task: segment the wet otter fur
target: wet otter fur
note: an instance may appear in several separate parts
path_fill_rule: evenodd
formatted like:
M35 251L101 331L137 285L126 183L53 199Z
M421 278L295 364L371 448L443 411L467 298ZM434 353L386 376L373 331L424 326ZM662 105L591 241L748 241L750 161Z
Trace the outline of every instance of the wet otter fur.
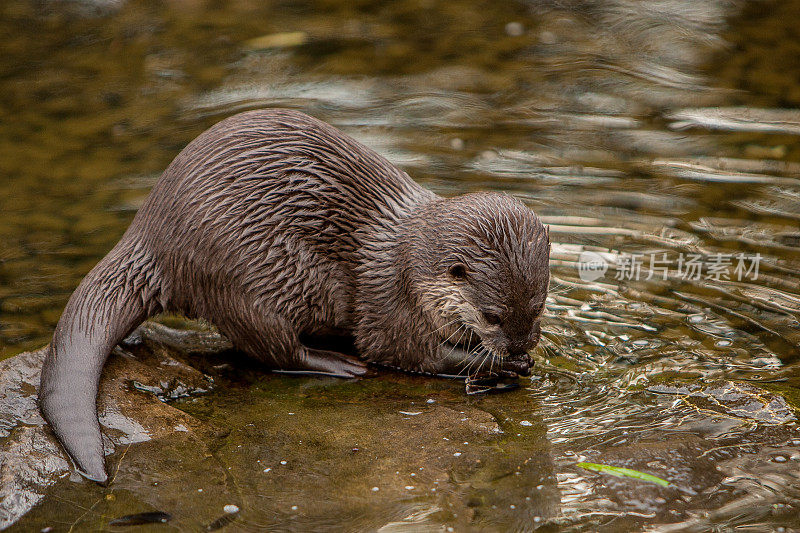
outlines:
M362 360L431 373L472 372L491 363L524 374L530 365L526 351L536 344L549 280L549 236L532 210L506 194L475 193L447 199L425 189L379 155L324 122L291 110L265 110L242 113L222 121L191 142L169 165L116 247L87 275L71 297L56 328L43 367L39 395L40 409L81 474L100 483L107 480L96 402L99 379L106 358L116 344L147 318L165 310L212 321L240 350L276 369L317 372L348 377L364 374L366 364L346 355L305 345L301 338L330 334L351 334Z

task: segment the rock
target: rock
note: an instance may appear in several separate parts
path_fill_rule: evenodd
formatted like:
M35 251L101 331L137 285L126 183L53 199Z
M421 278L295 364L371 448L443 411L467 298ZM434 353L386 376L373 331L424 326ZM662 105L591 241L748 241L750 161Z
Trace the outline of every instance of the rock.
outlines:
M258 386L245 395L238 393L235 411L211 397L198 397L182 407L231 428L231 433L215 454L242 490L242 518L277 528L290 521L296 530L319 530L322 524L357 523L360 530L403 531L441 530L450 524L457 530L525 530L534 516L551 517L557 512L558 495L544 427L540 422L528 427L506 422L500 411L505 401L525 405L525 395L510 393L467 403L461 382L409 377L394 373L354 382L308 378L270 378L267 386Z
M714 382L701 384L692 383L684 385L656 385L646 388L651 392L677 395L683 403L711 417L723 417L748 423L755 421L766 424L785 424L797 420L795 411L782 396L767 391L749 383L719 380Z
M10 531L34 531L69 523L81 530L105 530L112 519L130 516L171 516L168 526L191 531L255 524L268 529L291 523L297 530L318 530L330 524L348 524L358 529L393 531L409 530L525 529L533 520L553 517L558 511L558 491L544 426L522 391L469 400L460 381L440 380L388 373L357 381L269 374L238 359L223 339L210 331L180 332L148 323L114 352L105 370L99 406L108 443L110 483L106 488L70 474L70 466L35 409L33 396L43 354L27 354L4 363L22 380L5 394L6 402L17 406L5 424L11 429L0 445L7 457L1 499L5 526L11 524ZM508 401L523 410L531 425L520 425L521 417L504 411ZM208 388L211 381L195 368L210 368L216 387L212 394L194 394ZM27 422L14 424L14 416Z
M199 429L198 422L188 415L164 403L162 398L207 391L212 385L211 379L181 361L170 356L158 343L148 340L127 351L118 348L112 353L104 370L99 394L98 409L103 430L106 453L111 454L121 447L153 440L172 441L176 440L176 428L183 428L178 435L185 440ZM24 353L0 362L0 500L0 530L10 525L42 499L48 488L70 473L70 463L38 411L36 395L45 348L37 351ZM112 475L119 465L109 464ZM157 393L142 392L142 387Z

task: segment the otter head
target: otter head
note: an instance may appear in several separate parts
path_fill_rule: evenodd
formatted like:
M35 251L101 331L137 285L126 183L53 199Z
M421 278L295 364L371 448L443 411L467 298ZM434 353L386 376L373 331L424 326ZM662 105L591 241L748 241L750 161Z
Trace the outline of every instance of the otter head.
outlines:
M443 353L460 354L462 372L475 373L482 368L500 368L527 375L532 361L527 352L537 345L540 337L540 320L543 314L549 281L549 236L547 230L533 212L521 202L505 194L478 193L438 201L431 204L420 215L414 238L409 249L412 258L407 267L416 273L410 279L416 280L415 296L432 326L433 335Z

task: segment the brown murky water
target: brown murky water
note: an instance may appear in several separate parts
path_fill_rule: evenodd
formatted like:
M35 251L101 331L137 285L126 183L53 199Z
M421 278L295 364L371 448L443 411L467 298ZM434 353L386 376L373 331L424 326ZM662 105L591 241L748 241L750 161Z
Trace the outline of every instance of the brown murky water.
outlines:
M329 527L360 529L445 526L556 530L637 529L649 525L667 530L702 531L709 527L800 528L800 442L792 408L800 399L800 2L653 0L518 2L401 0L392 2L170 0L161 2L5 0L0 7L0 178L0 358L47 343L66 299L84 274L119 238L159 173L187 142L209 125L239 110L275 106L297 108L331 122L392 160L428 187L447 195L481 189L504 190L523 198L551 227L553 284L542 347L537 350L538 372L524 390L484 400L465 400L447 382L429 385L446 396L451 408L471 401L500 421L507 439L496 445L508 455L473 452L487 460L541 458L516 487L490 484L493 498L408 496L388 468L364 462L357 453L346 460L378 472L367 484L384 487L379 500L350 479L354 473L329 458L280 482L253 481L247 470L291 452L288 435L300 436L311 425L345 427L366 438L374 428L363 419L374 414L385 424L405 424L390 400L425 402L431 392L405 377L373 413L336 404L326 393L368 407L391 381L330 385L310 400L302 391L316 382L273 376L183 405L190 413L231 429L227 445L268 447L235 461L230 450L219 452L237 467L231 478L242 484L242 517L229 528L300 530ZM573 466L580 461L626 466L668 479L670 488L589 472ZM286 423L281 444L249 428L275 408L297 411L318 410ZM304 515L303 502L332 498L338 490L347 504L336 512L320 504ZM479 510L473 522L460 521L442 500ZM578 266L605 266L604 275L586 282ZM398 505L377 518L366 511L371 501ZM65 504L58 512L86 515L96 528L104 519ZM86 499L85 487L70 489L70 502ZM330 437L318 449L352 444ZM484 474L471 470L464 477L474 486ZM275 498L279 486L292 497Z

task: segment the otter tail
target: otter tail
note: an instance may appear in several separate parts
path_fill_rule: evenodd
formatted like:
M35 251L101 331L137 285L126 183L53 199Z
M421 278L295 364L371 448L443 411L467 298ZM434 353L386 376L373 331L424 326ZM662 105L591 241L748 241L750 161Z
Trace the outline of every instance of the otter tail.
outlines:
M72 295L60 319L47 352L42 370L39 392L39 405L42 413L75 465L78 472L88 479L102 483L107 482L102 441L97 414L96 399L102 367L113 347L143 321L160 309L157 302L157 270L143 246L124 237L122 241L87 275Z

